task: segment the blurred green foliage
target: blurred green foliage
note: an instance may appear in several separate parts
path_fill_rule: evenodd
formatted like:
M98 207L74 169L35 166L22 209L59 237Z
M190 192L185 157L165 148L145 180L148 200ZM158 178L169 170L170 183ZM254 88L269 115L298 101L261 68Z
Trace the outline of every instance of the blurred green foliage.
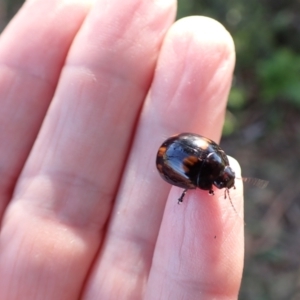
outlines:
M300 56L292 51L291 49L283 49L279 48L271 57L257 62L257 76L261 89L261 99L267 103L271 103L277 100L284 100L288 101L297 108L300 108Z
M190 15L202 15L211 17L222 23L232 35L235 43L237 60L233 85L229 98L228 109L232 112L227 117L223 133L229 136L247 125L252 116L248 106L258 105L264 109L264 105L275 105L279 102L286 102L296 109L300 109L300 58L298 54L300 50L300 41L299 36L300 32L299 19L300 1L268 0L260 1L232 0L228 1L216 0L205 1L193 0L179 0L178 7L178 18ZM278 117L274 109L269 111L265 121L267 126L273 126L274 122L273 113ZM239 112L244 109L243 113Z

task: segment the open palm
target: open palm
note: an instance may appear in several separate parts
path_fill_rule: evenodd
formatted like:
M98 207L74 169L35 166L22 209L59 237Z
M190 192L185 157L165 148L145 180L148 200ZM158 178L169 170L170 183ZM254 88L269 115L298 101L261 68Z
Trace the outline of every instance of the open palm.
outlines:
M156 152L161 143L170 135L181 132L195 132L219 141L234 62L234 48L230 36L220 24L208 18L194 17L184 19L173 24L176 4L174 0L101 0L95 1L73 0L29 0L0 37L0 211L2 219L0 241L0 299L18 299L131 299L236 299L240 285L243 260L242 183L236 180L236 190L231 190L231 197L238 214L233 209L229 201L224 199L224 190L215 190L214 197L199 189L188 192L182 205L176 205L182 190L167 184L160 177L155 166ZM238 163L231 159L231 166L239 173Z

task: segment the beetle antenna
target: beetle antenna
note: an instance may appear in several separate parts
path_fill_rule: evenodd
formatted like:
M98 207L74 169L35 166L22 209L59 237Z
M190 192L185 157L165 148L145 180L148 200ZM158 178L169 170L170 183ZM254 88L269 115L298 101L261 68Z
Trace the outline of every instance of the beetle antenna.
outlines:
M236 177L236 179L238 179L242 180L242 181L252 185L253 186L257 187L261 189L262 189L266 188L269 183L269 181L264 180L256 178L245 177L239 178L241 177Z
M229 190L227 187L224 192L224 197L226 200L227 196L227 194L230 201L232 207L237 214L238 214L235 208L231 199Z

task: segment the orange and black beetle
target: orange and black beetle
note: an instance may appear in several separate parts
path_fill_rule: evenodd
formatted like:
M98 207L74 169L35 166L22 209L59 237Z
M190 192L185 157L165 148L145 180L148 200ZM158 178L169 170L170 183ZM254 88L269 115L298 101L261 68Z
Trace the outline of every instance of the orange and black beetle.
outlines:
M235 178L235 174L229 165L228 159L224 151L216 143L209 139L199 135L191 133L181 133L167 139L160 147L157 154L156 163L157 169L164 180L173 185L183 188L185 188L177 203L181 203L187 190L198 188L209 191L209 194L214 194L213 189L213 185L220 189L225 188L225 199L226 197L226 191L229 197L229 189L234 187Z

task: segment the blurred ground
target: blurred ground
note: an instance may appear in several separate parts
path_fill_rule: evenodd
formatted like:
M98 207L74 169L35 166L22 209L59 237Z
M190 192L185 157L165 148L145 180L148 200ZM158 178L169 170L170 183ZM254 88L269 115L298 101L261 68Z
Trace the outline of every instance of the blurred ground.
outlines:
M268 187L262 190L251 186L245 186L246 251L244 275L239 300L295 300L300 299L300 188L300 61L300 2L296 0L263 0L259 1L233 0L228 1L216 0L179 0L178 18L190 15L203 15L215 18L227 28L234 38L237 55L237 63L233 85L230 96L224 133L221 144L226 153L238 159L242 167L244 176L265 179L270 182ZM13 16L23 1L19 0L0 0L0 31L4 28L9 19Z

